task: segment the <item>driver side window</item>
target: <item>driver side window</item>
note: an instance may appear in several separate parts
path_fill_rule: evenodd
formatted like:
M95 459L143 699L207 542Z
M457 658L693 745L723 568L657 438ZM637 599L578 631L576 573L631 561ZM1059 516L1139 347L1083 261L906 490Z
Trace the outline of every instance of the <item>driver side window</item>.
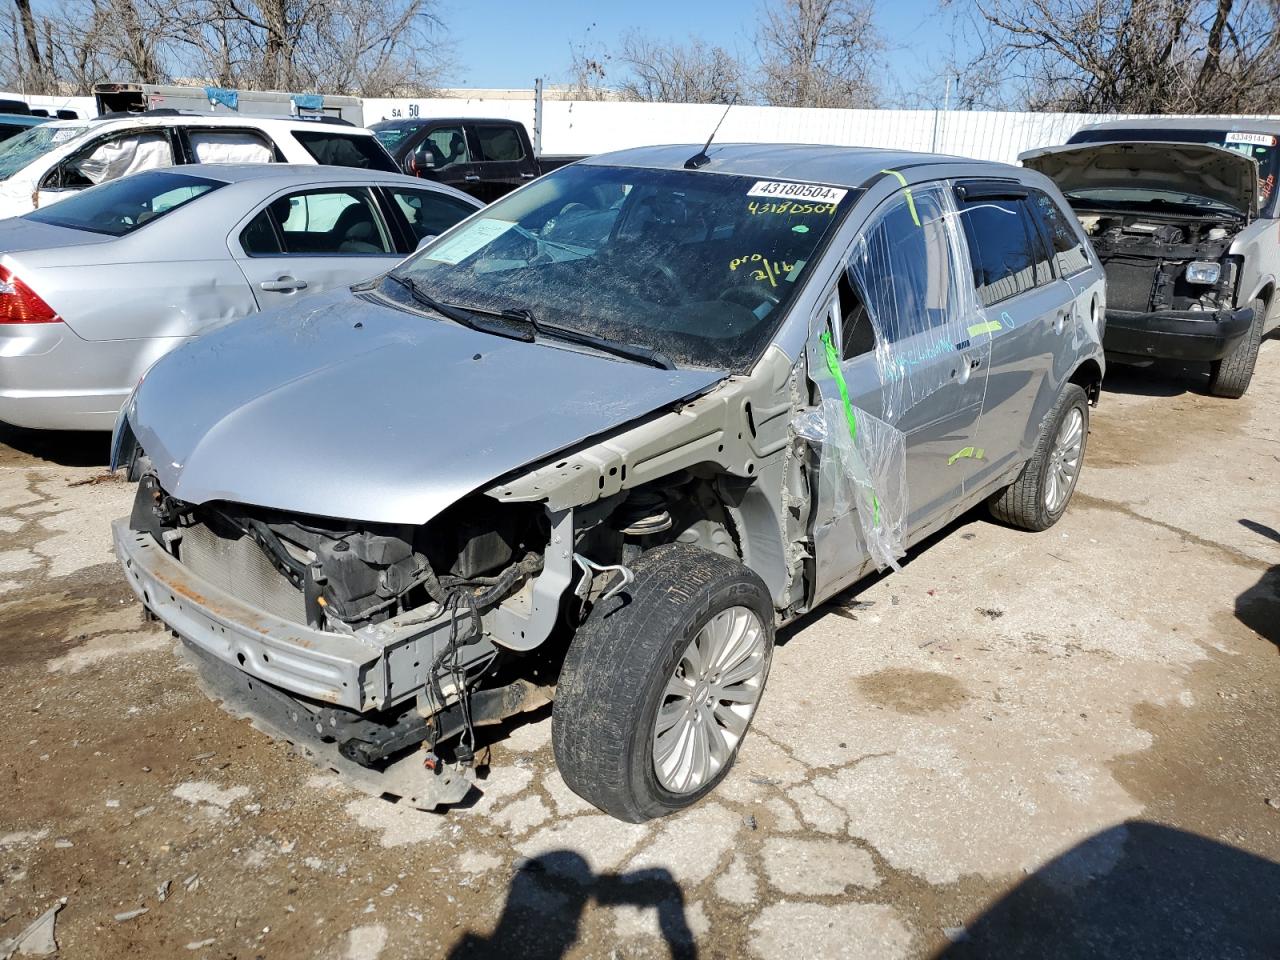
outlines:
M455 127L442 127L431 131L415 149L415 160L418 167L439 171L458 164L471 163L471 158L462 126Z
M850 282L847 273L842 272L838 286L838 303L840 314L841 354L842 360L847 361L873 352L876 346L874 329L864 299Z

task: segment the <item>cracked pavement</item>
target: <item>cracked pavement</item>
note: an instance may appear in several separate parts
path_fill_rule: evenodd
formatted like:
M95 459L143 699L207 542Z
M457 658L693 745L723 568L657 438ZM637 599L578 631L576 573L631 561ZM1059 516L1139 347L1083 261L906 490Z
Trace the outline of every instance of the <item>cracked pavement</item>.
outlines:
M1045 534L1018 533L969 514L913 553L902 572L866 582L782 633L762 705L734 772L714 794L684 814L640 826L602 816L566 788L551 760L549 709L491 731L492 763L475 804L440 815L418 812L357 792L208 702L160 629L146 624L110 553L108 521L128 511L132 489L103 475L105 438L0 432L0 449L0 657L7 694L0 706L0 743L7 756L0 794L0 943L66 896L55 925L62 956L326 957L692 957L1155 956L1276 957L1280 952L1280 340L1265 341L1251 392L1239 402L1198 393L1198 371L1113 369L1094 421L1080 488L1064 520Z

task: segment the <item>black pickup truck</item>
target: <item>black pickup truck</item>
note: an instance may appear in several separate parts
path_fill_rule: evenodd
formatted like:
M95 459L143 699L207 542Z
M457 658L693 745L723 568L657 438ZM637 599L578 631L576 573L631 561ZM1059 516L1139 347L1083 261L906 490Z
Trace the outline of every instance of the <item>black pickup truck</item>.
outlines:
M464 191L487 203L492 201L542 174L583 158L578 156L535 157L527 131L521 122L498 119L449 118L394 118L372 124L370 128L407 174L443 183Z

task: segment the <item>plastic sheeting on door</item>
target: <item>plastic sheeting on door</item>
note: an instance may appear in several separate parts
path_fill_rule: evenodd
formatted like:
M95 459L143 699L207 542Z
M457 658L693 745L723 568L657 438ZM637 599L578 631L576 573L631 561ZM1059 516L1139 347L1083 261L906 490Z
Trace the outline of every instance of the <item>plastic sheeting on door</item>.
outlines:
M867 551L878 568L899 568L897 560L903 556L909 503L904 434L898 427L905 413L954 379L959 364L934 361L967 349L991 333L985 315L960 278L968 268L965 245L952 196L938 186L912 190L895 171L884 171L903 185L854 241L847 264L848 276L875 334L875 365L880 385L880 417L853 405L843 376L841 360L829 332L822 335L825 364L835 383L840 398L828 397L792 420L797 434L821 448L822 481L833 490L833 508L838 518L852 505Z
M78 171L95 185L139 171L173 166L172 152L167 136L162 133L142 133L136 135L117 138L102 144L76 164Z
M210 131L192 131L188 136L198 163L267 163L275 159L272 150L258 137L250 133L214 130Z

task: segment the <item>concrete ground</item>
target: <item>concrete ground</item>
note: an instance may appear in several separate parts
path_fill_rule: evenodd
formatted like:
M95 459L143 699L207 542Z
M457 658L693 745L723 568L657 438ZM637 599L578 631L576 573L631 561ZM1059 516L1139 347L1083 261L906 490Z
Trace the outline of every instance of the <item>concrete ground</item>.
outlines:
M875 580L784 632L761 710L735 770L716 793L685 814L638 827L611 821L569 793L553 768L549 712L497 733L483 797L471 808L433 816L359 794L211 704L173 655L170 637L146 625L109 552L108 521L128 511L131 489L103 475L104 439L4 432L0 458L0 735L0 942L64 899L55 927L62 957L346 958L453 957L1280 957L1280 341L1264 343L1257 380L1242 402L1204 397L1202 372L1114 370L1094 421L1081 486L1064 521L1044 535L1021 534L970 515L916 552L901 573Z

